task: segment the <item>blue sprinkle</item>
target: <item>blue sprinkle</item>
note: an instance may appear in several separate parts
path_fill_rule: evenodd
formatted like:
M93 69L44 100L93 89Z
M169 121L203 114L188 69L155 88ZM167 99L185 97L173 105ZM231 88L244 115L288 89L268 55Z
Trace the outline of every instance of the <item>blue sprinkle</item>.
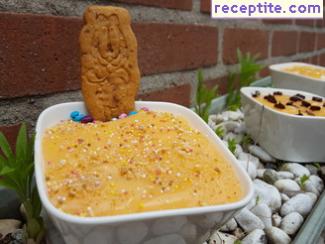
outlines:
M138 113L137 111L131 111L130 113L129 111L129 116L134 115Z
M73 118L73 121L79 122L86 116L84 114L81 114L77 115L77 116Z
M70 113L70 116L72 119L78 116L79 114L79 112L78 111L74 111Z

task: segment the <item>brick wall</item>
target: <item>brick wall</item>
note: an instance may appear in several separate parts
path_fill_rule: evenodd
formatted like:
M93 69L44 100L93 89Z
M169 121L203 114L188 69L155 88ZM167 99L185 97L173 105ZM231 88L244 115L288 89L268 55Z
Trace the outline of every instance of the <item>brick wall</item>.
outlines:
M225 92L228 72L236 68L236 49L240 48L243 52L260 53L259 62L265 65L279 62L294 61L301 61L325 65L325 22L317 20L212 20L209 15L209 0L126 0L104 1L68 0L0 0L0 129L13 139L19 123L24 120L33 127L40 112L45 108L56 103L81 100L79 73L79 52L78 37L82 22L81 15L87 4L95 2L125 7L130 11L133 21L133 28L137 37L139 46L139 63L142 75L139 99L171 101L189 106L193 103L196 70L202 68L208 85L220 84L220 91ZM269 71L265 68L259 76L267 76Z

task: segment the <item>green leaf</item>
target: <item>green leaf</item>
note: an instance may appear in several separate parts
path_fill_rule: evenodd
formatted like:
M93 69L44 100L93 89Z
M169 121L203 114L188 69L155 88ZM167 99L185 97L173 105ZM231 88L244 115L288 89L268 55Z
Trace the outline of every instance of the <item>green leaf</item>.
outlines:
M0 176L4 176L7 175L7 174L12 172L15 171L14 169L7 166L5 166L1 168L0 171Z
M236 139L229 139L228 142L228 148L234 155L236 148L236 144L237 144L235 140Z
M252 56L248 53L244 54L237 48L237 56L240 67L238 71L234 73L230 73L228 77L228 82L227 91L228 95L226 101L226 105L227 109L232 110L236 110L241 107L240 96L240 88L245 86L249 86L256 78L257 73L262 69L262 65L255 63L259 55Z
M0 180L0 186L4 186L3 187L9 188L16 191L17 189L16 183L8 177L1 177Z
M241 240L238 239L234 241L234 244L241 244L242 243Z
M318 169L316 170L320 170L321 166L320 167L320 163L313 163L313 167L314 166Z
M16 142L16 159L18 164L23 164L24 161L26 161L27 149L27 134L26 125L23 123L20 128Z
M31 200L33 208L33 216L36 217L40 215L42 207L41 201L38 193L37 187L34 187L34 188L32 192L32 198Z
M305 187L306 182L309 180L309 176L305 175L304 175L300 177L299 182L300 185L303 190Z
M215 133L216 133L218 137L222 138L223 137L225 133L223 128L221 127L223 126L220 126L216 128Z
M43 221L40 215L42 207L38 192L35 185L32 185L34 162L34 137L29 138L28 135L26 125L23 123L19 131L16 141L15 155L12 151L6 139L2 133L0 133L0 147L6 157L7 158L0 156L0 176L0 185L11 189L15 190L26 210L27 219L26 228L28 234L28 238L34 239L36 241L44 235L44 230Z
M7 140L2 132L0 132L0 148L5 156L8 158L13 156L13 154L9 144Z
M216 86L211 89L209 89L203 84L204 80L203 74L201 70L200 69L197 73L197 87L195 101L196 102L195 107L195 111L204 121L208 122L209 112L211 105L212 100L218 96L218 86Z

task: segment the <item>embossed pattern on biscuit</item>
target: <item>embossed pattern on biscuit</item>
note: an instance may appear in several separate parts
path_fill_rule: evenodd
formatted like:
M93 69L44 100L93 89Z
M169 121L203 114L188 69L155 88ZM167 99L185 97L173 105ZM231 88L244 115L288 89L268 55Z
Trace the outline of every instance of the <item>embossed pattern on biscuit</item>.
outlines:
M81 63L81 69L82 91L87 108L92 116L97 120L106 121L123 113L127 113L134 109L134 102L139 87L140 75L137 58L137 42L134 34L131 28L131 23L128 11L122 8L106 6L89 6L84 13L84 20L85 24L82 29L80 35Z

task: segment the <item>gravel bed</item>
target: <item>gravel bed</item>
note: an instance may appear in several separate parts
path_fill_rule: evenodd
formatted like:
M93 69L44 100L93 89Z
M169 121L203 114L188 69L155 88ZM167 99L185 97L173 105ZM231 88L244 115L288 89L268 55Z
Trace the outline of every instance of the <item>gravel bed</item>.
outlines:
M235 156L244 169L247 171L253 182L255 193L254 197L250 203L219 229L214 231L213 235L205 244L228 244L232 243L251 244L269 243L284 244L291 243L306 218L312 209L324 188L324 168L315 163L303 164L292 162L285 162L277 160L270 155L251 139L246 133L243 113L239 110L235 111L225 111L219 114L213 114L209 116L208 124L213 130L217 131L220 137L226 145L231 144Z

